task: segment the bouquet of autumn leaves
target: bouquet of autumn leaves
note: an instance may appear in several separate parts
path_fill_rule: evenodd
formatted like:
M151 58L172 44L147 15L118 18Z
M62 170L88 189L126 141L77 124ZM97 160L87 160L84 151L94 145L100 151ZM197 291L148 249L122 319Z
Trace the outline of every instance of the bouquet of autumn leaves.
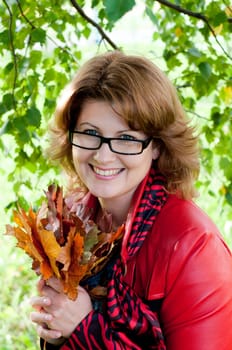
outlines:
M96 224L90 219L91 211L82 204L74 205L72 197L65 199L63 195L62 187L50 185L45 193L46 195L46 200L36 212L30 208L28 212L19 207L13 214L13 220L16 226L6 225L6 234L15 236L17 240L17 246L24 250L32 259L32 268L36 273L41 275L45 281L54 276L61 281L64 291L70 299L75 300L78 294L77 288L82 278L91 275L92 271L107 260L114 246L122 236L123 225L115 232L101 232Z

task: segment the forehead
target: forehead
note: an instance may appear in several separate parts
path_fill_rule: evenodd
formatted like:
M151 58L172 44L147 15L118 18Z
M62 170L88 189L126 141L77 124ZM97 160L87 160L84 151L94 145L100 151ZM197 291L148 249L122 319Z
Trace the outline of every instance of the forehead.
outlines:
M108 102L100 100L88 100L84 102L79 115L77 119L77 125L79 126L87 123L99 127L106 128L119 127L124 129L128 129L129 127L126 121L119 115L116 112Z

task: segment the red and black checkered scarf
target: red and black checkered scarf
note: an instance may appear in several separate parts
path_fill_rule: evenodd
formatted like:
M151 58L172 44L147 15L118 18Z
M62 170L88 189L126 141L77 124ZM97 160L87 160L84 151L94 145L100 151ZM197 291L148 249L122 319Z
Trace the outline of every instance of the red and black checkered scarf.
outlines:
M123 273L125 269L125 263L137 254L139 250L151 229L158 214L165 203L167 198L167 194L164 188L165 180L163 176L157 172L154 165L151 169L146 182L142 197L139 202L128 239L124 239L124 243L122 247L122 253L123 259L118 259L114 266L114 273L112 278L108 285L107 313L113 328L117 329L118 336L125 345L123 349L131 349L135 350L144 349L153 349L162 350L166 349L162 333L157 314L152 311L149 307L133 290L129 285L124 282L123 277Z
M113 266L113 272L109 281L107 290L106 311L102 313L98 310L94 310L79 324L66 343L62 346L62 350L74 350L78 349L87 350L139 350L146 349L165 350L166 348L157 312L151 309L147 302L138 296L132 288L124 280L124 275L126 264L130 259L135 257L151 229L160 211L165 203L167 198L167 194L164 188L165 184L165 179L156 169L155 162L149 173L142 183L139 187L140 198L134 198L136 202L129 213L121 249L121 256L116 261Z

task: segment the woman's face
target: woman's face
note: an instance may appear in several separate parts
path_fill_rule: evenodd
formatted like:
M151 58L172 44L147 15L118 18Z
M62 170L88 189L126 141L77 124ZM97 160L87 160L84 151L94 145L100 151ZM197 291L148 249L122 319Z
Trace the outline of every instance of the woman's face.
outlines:
M158 157L158 150L152 148L152 141L149 145L141 154L135 155L123 155L112 152L107 143L103 143L99 150L89 150L83 149L73 146L72 151L73 159L75 168L80 178L92 194L99 198L102 202L106 202L110 200L111 204L121 203L130 202L134 192L141 181L143 180L150 168L152 160ZM76 131L86 132L93 135L99 135L104 137L121 138L143 140L148 138L143 132L131 130L124 120L116 114L107 102L95 100L86 101L78 118L76 126Z

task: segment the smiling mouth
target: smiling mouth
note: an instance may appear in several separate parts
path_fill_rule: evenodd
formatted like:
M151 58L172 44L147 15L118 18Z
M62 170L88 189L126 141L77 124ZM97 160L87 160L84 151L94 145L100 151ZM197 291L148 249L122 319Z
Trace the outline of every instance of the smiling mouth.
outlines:
M123 171L123 169L105 169L105 170L95 167L92 166L93 171L97 174L103 176L107 177L116 175Z

